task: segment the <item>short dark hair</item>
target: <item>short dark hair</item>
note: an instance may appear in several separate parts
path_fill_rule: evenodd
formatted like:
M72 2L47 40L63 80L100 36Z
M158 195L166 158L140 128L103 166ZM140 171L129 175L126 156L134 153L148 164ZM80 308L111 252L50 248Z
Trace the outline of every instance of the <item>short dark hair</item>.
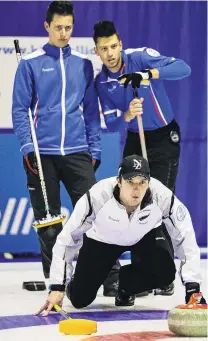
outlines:
M50 25L51 21L52 22L54 15L66 16L71 15L73 18L73 23L74 25L75 17L73 7L73 3L70 1L55 1L51 2L48 8L46 15L46 22Z
M94 25L94 32L93 39L96 45L97 43L98 38L103 37L109 37L115 34L116 34L119 40L120 40L119 34L115 27L114 23L110 21L100 21Z

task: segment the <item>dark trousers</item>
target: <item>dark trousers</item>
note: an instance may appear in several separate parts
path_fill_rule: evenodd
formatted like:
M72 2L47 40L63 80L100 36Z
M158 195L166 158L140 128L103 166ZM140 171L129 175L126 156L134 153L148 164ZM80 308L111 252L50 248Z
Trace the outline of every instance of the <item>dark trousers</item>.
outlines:
M63 183L71 199L73 206L74 207L79 198L83 195L94 185L96 181L90 154L86 152L80 152L78 153L70 154L62 156L50 155L41 155L41 159L50 211L51 215L56 215L61 213L60 182ZM45 278L49 278L50 267L52 259L52 250L58 235L62 229L62 223L61 223L37 229L40 245L42 260L43 270ZM35 218L36 220L46 217L45 208L39 177L33 174L26 166L24 160L24 166L27 176L27 184L30 196L31 204L33 208Z
M171 250L161 227L152 230L143 237L139 242L132 246L120 246L112 244L108 244L94 240L84 236L83 246L80 250L73 279L67 287L66 293L75 308L80 308L85 307L92 303L95 298L100 287L107 277L110 270L122 253L130 251L137 256L140 261L134 264L129 264L121 267L119 273L119 289L123 289L130 294L133 294L165 286L173 282L176 270L174 262L171 254Z
M147 154L150 167L150 173L152 177L157 179L160 181L173 192L175 191L175 185L178 172L179 161L180 153L180 129L176 121L174 119L171 123L164 127L151 131L145 131L145 135ZM128 156L133 154L142 155L139 134L128 131L127 138L123 153L124 157ZM163 225L164 232L171 246L173 256L174 256L174 252L172 244L171 239L164 224ZM132 261L136 261L136 259L132 254Z
M174 192L179 163L180 151L180 129L176 121L174 119L170 124L162 128L157 129L152 131L145 131L145 136L147 153L151 176L157 179L163 183L167 187ZM123 157L135 154L142 156L139 134L128 131L126 143L124 148ZM178 142L176 137L178 136Z

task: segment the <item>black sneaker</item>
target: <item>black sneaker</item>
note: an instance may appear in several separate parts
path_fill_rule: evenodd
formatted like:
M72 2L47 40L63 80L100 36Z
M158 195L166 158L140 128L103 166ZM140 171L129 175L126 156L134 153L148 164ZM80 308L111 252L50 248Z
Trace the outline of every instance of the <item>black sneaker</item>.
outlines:
M134 304L135 299L135 295L130 295L123 290L119 291L121 292L118 292L115 298L115 305L118 306L133 306Z
M104 285L103 296L108 297L115 297L118 291L118 281L111 283L111 285Z
M141 297L148 296L149 295L149 291L143 291L145 292L138 293L137 292L136 297Z
M154 295L170 296L174 294L174 283L170 283L172 284L162 287L164 288L156 289L154 291Z

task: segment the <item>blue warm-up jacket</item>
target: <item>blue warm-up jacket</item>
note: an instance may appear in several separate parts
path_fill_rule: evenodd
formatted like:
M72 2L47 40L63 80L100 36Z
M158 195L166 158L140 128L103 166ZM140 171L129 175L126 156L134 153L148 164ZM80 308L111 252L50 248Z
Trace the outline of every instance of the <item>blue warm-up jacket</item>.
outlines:
M142 70L157 68L159 72L159 79L142 80L138 93L139 97L144 97L143 108L143 120L144 130L154 130L162 127L168 124L173 120L174 116L169 99L164 86L164 80L174 80L181 79L190 75L192 69L182 60L171 57L162 56L158 51L146 47L144 48L121 50L123 65L120 71L116 73L112 73L104 64L101 71L97 76L95 83L106 125L110 131L118 131L121 127L126 126L129 131L138 132L138 126L136 118L128 123L124 122L124 112L128 111L129 105L133 98L133 93L131 84L128 85L126 89L118 82L117 78L122 74L138 72ZM120 110L122 112L120 116L118 114Z
M32 112L40 154L63 155L82 151L86 151L91 154L93 159L100 159L101 155L100 126L100 117L97 96L94 85L93 69L91 61L85 56L71 49L69 45L63 48L59 48L46 43L42 49L37 50L23 58L20 63L17 70L14 83L12 113L14 131L19 138L21 143L21 150L24 156L34 150L28 114L28 109Z

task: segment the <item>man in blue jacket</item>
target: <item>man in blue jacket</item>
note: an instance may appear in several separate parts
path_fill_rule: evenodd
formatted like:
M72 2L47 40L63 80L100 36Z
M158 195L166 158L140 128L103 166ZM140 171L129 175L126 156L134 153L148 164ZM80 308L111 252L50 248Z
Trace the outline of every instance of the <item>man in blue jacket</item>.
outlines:
M175 119L163 82L165 80L174 80L181 79L190 75L191 71L190 67L182 60L171 57L162 56L158 51L146 47L134 49L122 50L122 43L113 22L107 21L101 21L94 25L94 32L95 52L101 59L103 63L102 69L96 78L96 87L105 121L107 128L111 131L120 131L123 136L127 135L123 155L125 157L133 154L142 155L138 130L137 115L143 114L143 122L148 158L152 176L160 181L174 192L180 153L180 129ZM173 285L156 292L168 295L173 293ZM139 98L134 98L132 87L139 88ZM117 114L119 109L121 115Z
M94 87L94 80L92 63L83 55L71 49L68 43L72 33L74 24L74 15L72 2L66 1L54 1L49 6L44 24L49 36L49 40L47 44L22 59L17 70L14 83L12 113L14 131L21 143L21 149L24 159L24 166L27 177L27 184L34 213L35 219L39 220L45 217L45 208L38 173L33 141L31 135L28 113L29 108L31 109L40 152L51 216L60 214L61 205L60 194L60 181L62 181L71 198L73 207L80 197L96 182L94 172L95 168L99 165L101 156L100 125L100 119L97 96ZM49 274L52 255L52 249L56 241L56 237L62 229L62 223L37 229L41 249L44 277L49 279Z

